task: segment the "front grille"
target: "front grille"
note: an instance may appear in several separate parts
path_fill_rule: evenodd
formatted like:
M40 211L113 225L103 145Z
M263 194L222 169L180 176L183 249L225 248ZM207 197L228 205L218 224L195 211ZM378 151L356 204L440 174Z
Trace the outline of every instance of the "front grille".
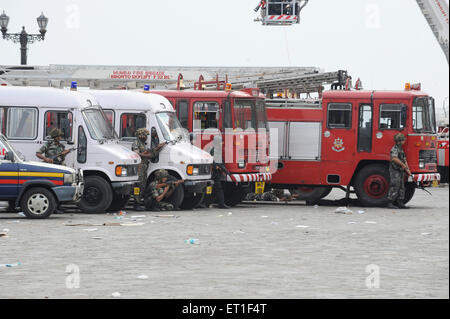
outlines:
M419 153L419 160L423 160L425 164L437 164L437 151L435 150L421 150Z
M196 166L197 167L199 171L199 175L210 175L211 173L211 164L201 164Z
M127 176L137 176L138 174L138 169L139 165L129 165L125 166L127 170Z

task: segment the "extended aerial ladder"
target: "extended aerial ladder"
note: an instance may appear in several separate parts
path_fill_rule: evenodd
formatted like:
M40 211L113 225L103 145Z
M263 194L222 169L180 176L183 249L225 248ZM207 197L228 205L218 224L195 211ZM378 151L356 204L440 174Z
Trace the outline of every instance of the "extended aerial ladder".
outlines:
M284 1L276 0L263 0L255 9L255 11L260 11L261 16L253 21L262 22L262 25L268 26L281 25L291 25L300 23L300 13L305 6L307 5L309 0L288 0ZM449 63L449 6L445 0L416 0L416 1L443 51Z

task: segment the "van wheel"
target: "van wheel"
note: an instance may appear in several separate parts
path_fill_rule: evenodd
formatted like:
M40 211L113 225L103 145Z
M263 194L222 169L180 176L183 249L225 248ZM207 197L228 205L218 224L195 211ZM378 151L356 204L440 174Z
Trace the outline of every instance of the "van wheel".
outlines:
M107 211L111 204L113 199L113 193L110 185L104 178L97 176L86 176L84 183L84 190L82 198L78 204L78 207L85 213L91 214L96 213L103 213Z
M233 207L241 203L244 199L248 193L248 188L244 187L240 184L236 185L232 183L225 183L224 191L225 203L228 206Z
M417 189L416 184L412 183L406 183L405 188L405 195L404 204L410 202L414 195L416 190Z
M109 208L108 207L108 211L119 211L125 208L131 197L131 195L115 195Z
M310 187L302 186L295 189L289 189L290 193L297 196L296 199L299 200L304 200L313 203L329 195L332 190L332 187L324 186L314 186Z
M389 189L390 181L389 171L387 167L382 165L370 165L363 168L358 174L355 180L354 187L358 198L362 205L371 207L382 207L387 205L389 201L387 197Z
M184 199L181 205L180 206L181 209L188 210L198 207L205 197L205 193L191 193L184 197Z
M21 199L20 204L21 204L21 208L27 217L33 219L43 219L47 218L55 211L56 207L56 201L55 197L52 192L44 188L37 187L27 190Z
M166 202L171 203L174 207L175 210L177 210L183 202L184 198L184 189L180 184L176 189L172 195L172 196L167 199L165 199ZM148 184L145 191L144 202L146 210L153 210L154 206L153 199L149 191L149 189ZM177 181L178 179L171 175L168 177L168 181Z

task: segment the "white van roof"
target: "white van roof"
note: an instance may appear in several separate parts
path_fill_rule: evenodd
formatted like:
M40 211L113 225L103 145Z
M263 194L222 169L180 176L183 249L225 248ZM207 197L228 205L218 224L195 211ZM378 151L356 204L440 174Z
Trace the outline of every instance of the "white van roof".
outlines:
M168 99L160 95L133 91L119 90L89 90L88 92L94 96L103 109L130 110L149 111L153 113L164 112L175 112L172 105Z
M36 107L47 107L56 109L61 108L65 109L72 108L81 108L98 105L97 100L91 95L87 93L53 88L31 87L0 86L0 106L13 106Z

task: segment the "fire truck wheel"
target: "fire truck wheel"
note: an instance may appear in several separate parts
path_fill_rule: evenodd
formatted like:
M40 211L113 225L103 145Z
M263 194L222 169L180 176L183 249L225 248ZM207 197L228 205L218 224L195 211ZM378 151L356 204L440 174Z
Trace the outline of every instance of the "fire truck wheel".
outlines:
M408 203L413 197L415 193L417 187L416 186L414 183L406 183L405 188L405 195L404 204Z
M354 187L358 198L362 205L370 207L382 207L387 205L388 201L387 197L390 183L389 171L387 167L382 165L370 165L361 169L356 178L354 183Z
M84 183L84 190L82 198L78 204L78 207L85 213L91 214L96 213L103 213L107 211L111 204L113 199L113 192L111 187L107 181L103 178L98 176L86 176Z
M26 191L20 201L20 206L24 213L28 218L35 219L44 219L49 217L55 210L57 205L56 202L55 197L52 192L45 188L35 187L37 188L32 188Z
M115 195L110 206L109 205L108 211L119 211L125 208L131 197L131 195Z
M241 185L237 186L231 183L226 183L225 189L224 190L225 204L228 206L233 207L239 204L243 201L246 196L248 192L248 188L246 188Z
M197 194L192 193L190 194L185 195L184 199L181 205L180 206L181 209L186 210L194 209L194 208L198 207L203 200L205 196L205 194L203 193L195 193Z
M304 200L312 203L328 196L332 190L332 187L316 186L318 187L302 187L304 186L293 189L289 189L289 190L292 195L296 195L296 199L299 200Z

